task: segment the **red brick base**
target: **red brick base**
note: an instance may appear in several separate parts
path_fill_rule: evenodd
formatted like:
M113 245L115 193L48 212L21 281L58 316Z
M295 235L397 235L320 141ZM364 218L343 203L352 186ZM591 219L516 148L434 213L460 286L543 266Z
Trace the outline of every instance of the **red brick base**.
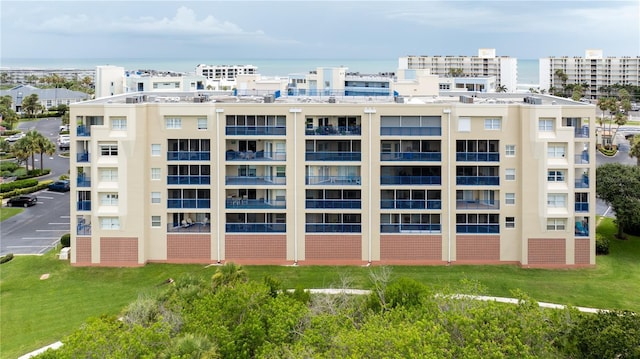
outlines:
M576 265L590 265L590 240L587 238L582 238L580 239L575 239L575 255L574 260Z
M238 263L249 260L254 263L261 261L264 263L269 262L275 262L286 261L286 235L225 235L225 261L233 261Z
M76 240L76 249L75 247L76 255L76 261L72 264L79 265L91 265L91 237L77 237Z
M203 234L187 233L183 234L167 235L167 262L176 263L211 263L211 236L208 234Z
M361 243L362 239L360 235L330 234L332 235L305 235L305 261L323 260L348 262L349 261L362 261L362 247Z
M143 265L138 263L138 238L134 237L100 237L100 266L138 266Z
M500 261L500 237L492 235L458 235L456 238L456 256L455 261L459 263L496 263Z
M566 265L566 255L565 238L528 238L528 264L531 266L544 266L551 265L549 266Z
M438 262L442 261L442 237L431 235L380 235L380 260L384 262L406 261L414 263L425 262Z

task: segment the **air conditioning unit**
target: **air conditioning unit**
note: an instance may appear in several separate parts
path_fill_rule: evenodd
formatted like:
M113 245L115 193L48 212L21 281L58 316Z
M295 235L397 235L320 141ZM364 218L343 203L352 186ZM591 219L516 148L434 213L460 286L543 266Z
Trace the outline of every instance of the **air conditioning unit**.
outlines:
M474 102L474 101L473 97L469 96L463 96L465 95L459 97L459 99L460 103L473 104Z
M264 99L264 103L273 103L275 99L274 100L274 95L272 94L268 94L270 95L265 95L263 99Z
M330 98L329 96L328 102L331 103L336 103L336 98L332 96Z

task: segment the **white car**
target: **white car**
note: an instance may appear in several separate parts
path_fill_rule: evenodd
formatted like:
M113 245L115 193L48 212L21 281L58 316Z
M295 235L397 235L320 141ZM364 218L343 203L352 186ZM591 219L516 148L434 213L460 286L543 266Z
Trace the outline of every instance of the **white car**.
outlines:
M26 136L26 134L22 132L18 133L17 133L6 138L5 141L10 142L15 142L22 138Z

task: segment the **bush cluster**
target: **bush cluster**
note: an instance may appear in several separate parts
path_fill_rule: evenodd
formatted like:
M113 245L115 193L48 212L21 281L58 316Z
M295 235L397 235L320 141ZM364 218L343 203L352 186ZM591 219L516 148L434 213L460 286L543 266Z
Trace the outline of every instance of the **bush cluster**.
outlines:
M60 237L60 241L62 248L70 247L70 234L68 233L65 234Z
M596 237L596 255L605 255L609 254L609 250L610 242L609 238L597 232Z
M54 181L48 180L38 183L36 179L36 186L15 189L8 192L0 192L0 198L7 198L14 197L20 195L32 193L46 188Z
M14 256L12 253L10 253L1 257L0 258L0 264L2 264L8 262L12 260Z
M37 179L23 179L21 180L17 180L12 182L0 184L0 193L3 193L11 191L18 189L26 188L35 186L39 183Z
M25 179L42 176L46 175L50 173L50 169L42 169L44 170L37 169L33 169L28 171L25 175L18 176L19 181L20 180Z

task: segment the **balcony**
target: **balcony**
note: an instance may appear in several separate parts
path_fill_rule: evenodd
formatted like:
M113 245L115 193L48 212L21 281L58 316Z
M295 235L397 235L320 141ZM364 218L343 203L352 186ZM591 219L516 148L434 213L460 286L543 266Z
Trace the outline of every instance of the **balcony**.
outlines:
M361 152L306 152L306 161L361 161Z
M499 224L456 224L456 233L484 234L488 233L493 234L499 233Z
M210 199L168 199L167 207L170 208L178 208L176 209L183 208L210 208Z
M77 226L77 230L76 234L79 235L91 235L92 233L90 224L80 224L80 222Z
M229 136L260 136L275 135L282 136L286 135L286 126L226 126L225 130L225 134Z
M575 202L574 209L575 207L575 212L588 212L589 210L589 203L587 202Z
M584 189L589 188L589 179L588 175L584 174L582 175L580 175L578 179L578 176L576 176L575 184L575 188L582 188Z
M310 185L361 185L361 176L306 176L305 184Z
M441 233L441 224L381 224L380 229L381 233Z
M76 207L78 211L90 211L91 209L91 201L86 201L86 200L84 201L77 201L77 205Z
M381 161L441 161L441 152L381 152Z
M380 135L383 136L439 136L443 133L441 127L380 127Z
M307 233L361 233L361 224L350 224L338 223L334 224L312 223L307 223L305 226Z
M496 210L500 209L500 202L496 200L456 200L456 209L468 209L489 210Z
M179 224L181 223L167 223L167 232L176 233L211 233L211 227L209 222L204 223Z
M586 237L590 236L589 235L589 226L587 221L585 220L577 220L575 223L575 230L574 232L575 236Z
M210 184L210 176L204 176L174 175L168 175L167 178L167 184L172 185L206 185Z
M261 150L256 152L250 151L243 152L230 150L226 152L225 159L228 161L286 161L286 152L265 152Z
M309 136L357 136L361 135L361 126L318 126L316 127L307 127L305 133Z
M316 199L318 200L307 199L305 208L310 209L361 209L361 200L335 199L337 200L325 199Z
M77 162L89 162L89 157L90 157L88 152L83 152L85 153L78 153L76 154Z
M580 154L574 156L574 160L576 164L589 164L589 154L587 150L583 150Z
M88 137L91 135L90 132L90 128L89 126L81 125L77 127L77 131L76 132L77 136L82 137Z
M225 226L225 231L228 233L285 233L286 231L286 223L227 223Z
M432 209L436 210L441 209L441 200L381 200L381 209Z
M210 151L167 151L167 160L170 161L210 161Z
M589 138L589 126L585 126L587 125L580 127L574 127L574 137L577 138Z
M244 198L230 197L226 199L225 206L226 209L286 209L286 201L282 200L278 200L252 199Z
M499 185L499 176L456 176L456 185L473 185L477 186L494 185Z
M456 161L467 162L499 162L500 160L498 152L456 152Z
M228 185L286 185L286 177L268 176L225 176L225 184Z
M380 176L380 183L384 185L441 185L441 176L410 176Z
M78 188L79 187L91 187L91 179L89 176L79 175L76 182Z

